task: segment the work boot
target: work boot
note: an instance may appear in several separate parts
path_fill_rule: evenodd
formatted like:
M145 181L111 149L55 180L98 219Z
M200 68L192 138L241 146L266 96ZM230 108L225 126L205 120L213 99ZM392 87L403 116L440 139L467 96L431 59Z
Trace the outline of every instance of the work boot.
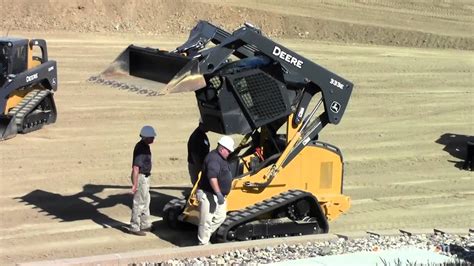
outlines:
M124 227L125 231L125 232L135 235L140 236L144 236L147 234L141 230L137 230L132 228L133 227L127 226Z
M134 231L130 230L129 233L134 235L141 236L146 236L146 233L143 231Z

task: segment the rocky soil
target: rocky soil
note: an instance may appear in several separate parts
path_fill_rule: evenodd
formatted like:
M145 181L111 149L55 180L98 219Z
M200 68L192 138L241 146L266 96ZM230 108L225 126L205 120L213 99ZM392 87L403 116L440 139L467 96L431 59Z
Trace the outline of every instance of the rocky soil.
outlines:
M385 0L379 1L296 1L292 2L282 1L225 1L165 0L154 1L138 0L72 0L68 1L54 0L16 0L12 6L8 1L2 0L0 4L0 10L8 11L9 16L0 16L0 28L6 32L15 30L84 32L109 33L131 33L149 35L187 35L198 20L206 20L231 31L247 21L259 27L269 36L274 37L308 39L333 42L435 48L445 48L474 50L474 41L472 33L467 35L462 34L472 21L471 17L473 8L469 1L430 3L401 1L397 2ZM444 23L441 27L434 29L426 21Z
M414 248L431 251L451 257L453 261L457 261L460 265L474 263L474 233L467 235L455 235L433 234L389 236L383 236L373 235L367 238L351 239L347 240L343 238L334 241L316 242L309 242L305 244L269 246L265 248L253 248L240 250L230 251L220 255L214 255L207 257L202 257L177 260L170 260L162 262L149 262L137 263L137 265L237 265L256 265L267 264L284 261L312 258L322 256L338 255L363 251L376 252L386 250L406 248ZM380 260L380 265L392 265L397 262L388 262L385 264ZM427 263L418 261L418 263Z

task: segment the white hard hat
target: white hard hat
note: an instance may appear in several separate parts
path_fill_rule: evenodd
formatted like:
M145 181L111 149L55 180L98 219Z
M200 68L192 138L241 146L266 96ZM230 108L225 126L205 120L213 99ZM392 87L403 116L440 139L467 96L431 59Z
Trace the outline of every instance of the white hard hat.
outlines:
M227 136L223 136L218 142L218 144L229 150L231 152L235 151L234 150L234 141L231 137Z
M156 133L153 127L151 126L143 126L143 127L140 132L140 136L143 137L155 137L156 135Z

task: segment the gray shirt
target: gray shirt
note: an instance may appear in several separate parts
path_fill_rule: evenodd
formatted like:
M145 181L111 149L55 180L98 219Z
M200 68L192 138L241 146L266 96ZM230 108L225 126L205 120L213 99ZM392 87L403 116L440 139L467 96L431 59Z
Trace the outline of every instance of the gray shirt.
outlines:
M210 184L210 178L217 178L222 195L226 195L230 192L232 181L232 177L229 165L227 161L219 154L217 150L212 150L206 157L204 161L202 173L202 177L199 183L199 188L207 192L215 193Z

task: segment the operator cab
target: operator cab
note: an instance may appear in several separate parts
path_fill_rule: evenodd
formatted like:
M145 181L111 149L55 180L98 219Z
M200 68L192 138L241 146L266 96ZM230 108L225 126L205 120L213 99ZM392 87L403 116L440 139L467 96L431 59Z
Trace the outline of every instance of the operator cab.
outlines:
M0 37L0 86L3 86L9 75L16 75L47 61L48 61L47 56L46 43L44 40L38 39L31 40L11 37L4 38ZM35 47L40 47L37 51ZM33 53L30 57L29 53Z
M240 178L258 171L263 168L276 162L287 145L287 134L277 134L277 132L287 121L288 116L292 113L294 101L297 96L296 91L288 88L282 81L282 68L277 64L273 64L271 60L265 56L258 55L225 64L212 73L204 75L207 86L195 91L201 117L207 130L220 134L228 135L235 134L246 135L245 140L231 156L228 160L230 164L232 175L236 178Z
M17 74L23 72L27 69L28 65L28 39L10 38L6 38L4 39L0 39L0 66L2 77L5 78L10 74Z
M254 131L279 119L287 117L292 111L291 105L296 95L286 87L280 78L281 67L273 64L267 57L259 56L254 56L225 64L212 73L204 75L207 86L195 91L201 117L207 129L213 132L226 135L235 134L245 135Z
M275 163L280 157L287 145L287 134L285 133L281 134L277 133L278 129L285 125L286 119L282 118L258 129L246 135L240 144L228 159L233 177L238 179L251 174L255 173L268 166Z

